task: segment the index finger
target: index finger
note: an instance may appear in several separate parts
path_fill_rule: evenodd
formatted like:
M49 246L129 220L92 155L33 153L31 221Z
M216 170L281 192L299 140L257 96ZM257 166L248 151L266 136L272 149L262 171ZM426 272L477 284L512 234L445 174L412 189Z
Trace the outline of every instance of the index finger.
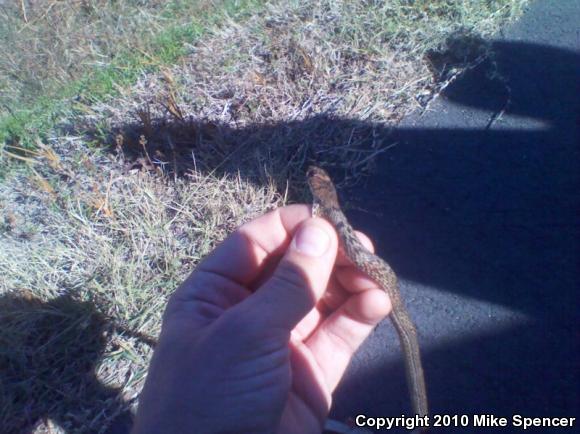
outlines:
M286 251L295 231L301 223L311 217L311 208L306 205L292 205L279 208L243 225L227 238L209 255L199 264L196 271L206 272L216 274L242 285L247 286L260 276L266 264L269 257L281 255Z

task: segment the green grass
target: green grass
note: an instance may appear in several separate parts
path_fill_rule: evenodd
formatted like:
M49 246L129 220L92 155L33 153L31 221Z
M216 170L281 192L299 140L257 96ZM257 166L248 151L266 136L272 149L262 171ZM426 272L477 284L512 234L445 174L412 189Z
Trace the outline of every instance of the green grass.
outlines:
M20 77L20 71L12 70L0 60L0 78L4 77L5 87L21 89L3 97L0 93L0 142L14 143L26 147L34 146L36 138L45 138L47 133L57 124L81 111L83 105L89 105L118 94L120 89L131 85L141 75L175 63L187 53L187 46L193 44L206 32L217 25L224 19L239 19L248 14L257 12L265 2L257 0L215 1L210 7L194 2L170 2L159 15L140 25L153 27L155 23L160 30L146 32L138 31L128 39L121 38L105 54L109 60L95 69L88 60L75 65L75 70L67 71L74 79L62 80L63 70L55 69L52 75L40 73L43 63L29 65L39 73L28 72L31 77ZM13 32L20 32L14 26L15 16L5 12L0 17L0 23L11 21ZM102 53L84 53L94 61L102 57ZM64 50L74 50L75 40L64 41L70 45ZM135 7L127 9L126 14L135 13ZM47 44L51 42L39 39L39 44ZM5 43L15 42L4 36ZM104 26L100 31L112 31ZM112 34L109 40L114 41L116 35ZM27 28L26 23L21 23L21 28ZM16 43L14 50L19 49Z
M312 1L215 0L211 3L153 0L23 1L0 7L0 276L0 427L12 433L33 422L35 433L104 432L121 411L134 410L151 354L150 338L157 337L167 297L209 251L241 223L296 198L305 164L312 156L343 173L346 183L372 168L374 157L390 148L380 134L419 106L417 95L433 98L441 87L425 56L430 50L446 51L448 37L467 34L483 41L518 14L524 0ZM169 163L165 172L151 164L132 165L143 159L140 136ZM471 59L442 55L459 73ZM122 136L126 152L103 151ZM171 176L171 164L183 163L180 176ZM180 120L166 108L172 104L184 115ZM27 159L27 164L15 164L14 154ZM75 133L91 130L90 138Z

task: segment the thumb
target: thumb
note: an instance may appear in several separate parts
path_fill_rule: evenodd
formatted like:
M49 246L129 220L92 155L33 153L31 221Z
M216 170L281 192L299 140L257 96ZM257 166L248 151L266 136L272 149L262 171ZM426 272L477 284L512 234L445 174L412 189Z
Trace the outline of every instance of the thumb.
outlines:
M312 218L303 222L295 233L286 253L279 263L270 279L251 297L247 300L263 322L263 326L281 328L291 331L296 325L315 305L326 289L336 259L338 242L335 230L327 221L319 218Z

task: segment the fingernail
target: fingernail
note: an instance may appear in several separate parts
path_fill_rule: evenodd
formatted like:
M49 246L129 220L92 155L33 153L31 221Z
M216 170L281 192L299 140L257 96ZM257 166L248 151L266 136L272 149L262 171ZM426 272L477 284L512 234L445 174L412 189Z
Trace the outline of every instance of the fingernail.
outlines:
M295 236L293 242L295 249L303 254L313 257L320 257L328 250L330 243L329 235L323 230L312 224L306 224L300 228L298 232Z

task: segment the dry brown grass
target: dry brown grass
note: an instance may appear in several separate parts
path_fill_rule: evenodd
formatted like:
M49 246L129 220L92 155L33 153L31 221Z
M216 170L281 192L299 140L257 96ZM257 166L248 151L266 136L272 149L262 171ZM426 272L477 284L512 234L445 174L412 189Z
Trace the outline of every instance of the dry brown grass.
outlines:
M384 133L410 111L424 108L446 83L467 66L489 52L479 37L489 35L516 12L523 2L409 2L401 0L387 2L271 2L265 11L242 22L226 21L216 27L181 62L156 74L146 74L133 87L118 89L122 96L88 107L83 118L70 121L77 131L89 130L92 139L60 133L38 145L35 151L6 147L0 158L21 158L26 164L6 174L0 186L0 287L0 424L6 432L17 432L24 425L37 424L36 432L102 432L121 414L134 406L142 383L167 297L206 253L238 225L299 195L303 167L312 160L334 167L343 183L354 182L373 167L374 158L392 145ZM42 29L56 39L65 29ZM452 35L475 46L447 42ZM27 20L34 20L43 9L27 12ZM65 3L55 1L50 14L62 9ZM56 51L49 56L64 56L61 67L67 66L66 54Z
M158 29L164 1L149 1L146 7L140 7L133 2L100 0L65 1L43 0L35 1L19 0L0 3L0 83L2 107L0 113L8 106L16 107L68 84L72 80L78 79L89 70L109 63L122 47L132 46L136 49L146 49L146 45L138 44Z
M194 47L193 53L171 69L146 76L120 98L93 106L94 112L83 120L113 134L100 139L111 142L111 137L121 135L126 146L134 151L146 144L148 159L157 153L165 168L180 171L193 165L206 171L239 169L252 179L266 181L273 175L277 185L296 185L307 163L313 160L341 170L345 181L350 182L372 169L376 156L392 145L384 140L375 140L374 122L380 130L393 126L408 113L426 107L439 91L464 70L491 54L483 37L496 31L499 24L515 14L522 2L499 2L485 6L480 2L418 2L411 6L405 1L360 3L352 2L297 2L271 3L266 11L243 22L226 21ZM354 121L340 122L341 128L338 132L332 119L349 119Z
M271 186L257 187L235 177L217 177L193 173L177 181L161 179L155 172L125 171L121 162L90 152L78 141L72 154L62 149L53 150L59 157L59 167L50 167L45 157L39 157L35 172L15 174L0 186L0 213L3 219L0 255L0 272L4 276L0 284L0 323L1 329L0 363L2 367L0 424L5 432L17 432L21 423L40 418L55 419L64 430L95 432L106 428L106 423L133 403L143 380L150 351L148 337L156 338L167 296L217 242L244 221L281 204L282 199ZM64 348L77 348L73 357Z

